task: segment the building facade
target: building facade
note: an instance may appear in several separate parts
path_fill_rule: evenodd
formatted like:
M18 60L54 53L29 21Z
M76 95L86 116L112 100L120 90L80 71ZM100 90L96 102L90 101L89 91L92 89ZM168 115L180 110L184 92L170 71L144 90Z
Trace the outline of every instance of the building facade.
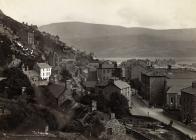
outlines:
M122 95L126 98L128 102L128 106L131 107L131 98L132 94L131 91L131 87L128 83L124 82L125 81L111 79L108 84L103 90L103 93L106 98L106 99L110 99L111 94L113 93L117 93Z
M51 76L51 73L52 67L46 63L37 63L34 68L39 75L42 80L49 80L50 76Z
M190 121L196 122L196 82L193 82L191 87L185 88L181 91L181 116L184 121L192 122Z
M180 100L181 92L180 94L181 87L173 87L169 88L169 89L166 93L166 109L173 110L179 110L180 108Z
M179 112L180 108L180 104L181 90L189 86L191 86L193 79L190 79L186 77L184 78L177 76L179 77L175 77L173 78L171 77L166 79L165 96L165 109L172 110L178 110Z
M122 69L119 67L117 67L117 64L113 63L102 63L102 65L101 63L97 69L97 74L98 82L102 82L107 81L113 77L116 77L121 78L122 76Z
M162 106L164 103L164 96L165 80L166 79L165 75L159 72L156 71L152 71L147 73L142 73L141 77L142 89L142 95L144 98L145 99L149 102L149 105L158 106Z

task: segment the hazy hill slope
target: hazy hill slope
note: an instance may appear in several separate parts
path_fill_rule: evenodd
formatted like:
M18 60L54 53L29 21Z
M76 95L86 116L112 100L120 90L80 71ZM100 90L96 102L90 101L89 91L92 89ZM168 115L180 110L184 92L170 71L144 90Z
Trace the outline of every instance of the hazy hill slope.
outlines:
M157 30L142 28L127 28L119 26L104 25L98 24L93 24L77 22L65 22L63 23L56 23L42 26L39 28L41 31L45 31L50 33L59 35L62 40L73 45L77 48L93 52L98 56L107 57L120 57L143 56L161 56L166 57L164 56L179 57L192 57L196 56L196 29L183 29L161 30Z

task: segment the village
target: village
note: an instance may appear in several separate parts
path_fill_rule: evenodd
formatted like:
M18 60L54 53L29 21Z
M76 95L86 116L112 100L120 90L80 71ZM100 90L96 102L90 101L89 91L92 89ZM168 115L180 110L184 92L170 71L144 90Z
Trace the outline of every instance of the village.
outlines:
M92 54L86 55L85 53L70 47L63 43L58 36L43 32L39 32L36 26L20 23L26 30L15 33L3 21L0 26L2 36L6 36L10 35L12 46L11 51L15 53L9 54L9 60L0 70L0 137L7 139L17 138L20 139L32 138L39 139L57 139L61 138L70 139L106 139L157 140L176 140L196 140L196 73L194 65L177 65L174 59L163 60L133 59L125 61L120 64L114 61L108 60L95 59ZM6 46L5 40L1 40L1 45ZM44 42L52 42L49 48ZM46 49L39 49L40 45L46 46ZM29 61L30 58L35 61ZM45 41L41 42L44 37Z

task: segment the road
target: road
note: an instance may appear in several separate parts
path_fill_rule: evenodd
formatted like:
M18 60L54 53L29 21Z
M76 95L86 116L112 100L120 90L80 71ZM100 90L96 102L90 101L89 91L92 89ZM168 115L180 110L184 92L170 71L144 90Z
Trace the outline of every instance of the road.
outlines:
M148 107L145 103L139 96L135 95L134 95L132 99L133 106L131 110L130 111L133 115L148 116L152 118L156 119L167 124L169 124L170 121L173 120L173 124L172 126L176 129L187 135L188 135L192 138L195 138L196 140L196 132L187 127L186 125L176 120L174 120L167 116L163 113L163 109L152 108L148 108Z

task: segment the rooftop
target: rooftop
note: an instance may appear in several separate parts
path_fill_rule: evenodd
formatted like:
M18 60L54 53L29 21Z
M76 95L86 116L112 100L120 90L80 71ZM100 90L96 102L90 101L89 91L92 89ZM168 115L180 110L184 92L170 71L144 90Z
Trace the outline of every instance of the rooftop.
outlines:
M171 79L196 79L196 72L190 71L183 71L179 72L172 72L167 74L167 77Z
M23 72L29 77L39 77L39 74L34 70L30 70Z
M162 71L154 70L152 70L144 74L147 76L152 77L165 77L166 75L166 73Z
M129 87L131 86L126 82L119 80L114 80L114 83L113 84L119 88L122 89Z
M191 86L191 85L194 80L192 79L168 79L166 80L167 82L167 86L169 87L176 86L184 88L190 86Z
M189 87L182 89L183 92L188 93L194 95L196 95L196 88L193 88L192 86L190 87Z
M180 86L173 86L169 88L167 92L168 93L179 93L179 95L182 89L184 88Z
M52 68L49 64L45 63L37 63L38 67L41 68Z
M58 98L65 90L65 86L64 85L56 84L50 84L49 86L48 84L48 89L52 95L56 98Z

